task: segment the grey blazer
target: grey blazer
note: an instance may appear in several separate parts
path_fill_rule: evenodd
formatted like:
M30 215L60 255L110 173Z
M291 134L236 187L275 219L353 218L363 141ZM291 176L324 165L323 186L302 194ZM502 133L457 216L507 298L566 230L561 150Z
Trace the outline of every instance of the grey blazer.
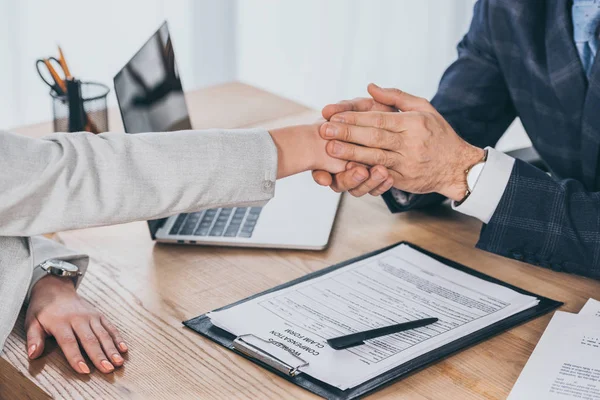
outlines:
M108 133L95 136L87 133L55 134L38 140L0 131L0 352L13 327L19 311L26 299L35 266L48 259L59 258L72 261L85 271L88 258L37 235L52 232L160 218L183 212L191 212L213 207L262 205L274 196L277 167L277 150L268 132L263 130L208 130L128 135Z

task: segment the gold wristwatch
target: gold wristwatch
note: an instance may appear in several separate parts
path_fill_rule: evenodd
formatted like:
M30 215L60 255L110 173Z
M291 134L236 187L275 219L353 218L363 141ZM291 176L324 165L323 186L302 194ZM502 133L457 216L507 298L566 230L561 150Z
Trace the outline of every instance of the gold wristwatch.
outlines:
M474 189L477 182L487 160L488 154L488 150L486 149L483 157L480 161L469 168L465 170L465 174L467 187L464 197L459 201L455 203L455 206L459 206L466 201L471 194Z

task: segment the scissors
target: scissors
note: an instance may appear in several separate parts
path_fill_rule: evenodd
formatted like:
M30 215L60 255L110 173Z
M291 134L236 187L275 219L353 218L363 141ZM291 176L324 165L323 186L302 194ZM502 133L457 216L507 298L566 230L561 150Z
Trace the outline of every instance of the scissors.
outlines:
M39 59L36 62L36 68L39 75L43 81L59 95L65 95L67 91L65 80L72 78L72 77L61 48L58 46L59 58L51 57ZM44 68L50 76L52 81L48 80L42 72ZM61 70L61 73L57 72Z
M60 96L68 96L67 83L74 78L73 77L67 64L62 50L60 46L58 47L59 58L51 57L39 59L36 62L36 68L38 73L41 78L54 92ZM85 114L86 123L84 129L89 132L98 133L99 131L94 122L90 119L89 115ZM50 76L50 80L45 77L49 74ZM45 69L45 73L41 72Z

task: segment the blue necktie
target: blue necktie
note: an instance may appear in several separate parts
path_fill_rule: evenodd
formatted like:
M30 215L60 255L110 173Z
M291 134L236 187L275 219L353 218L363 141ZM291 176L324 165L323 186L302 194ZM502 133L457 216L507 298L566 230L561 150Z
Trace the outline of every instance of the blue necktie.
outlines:
M599 46L598 30L598 26L600 22L600 0L574 0L572 8L572 16L574 31L574 41L580 57L582 64L587 76L589 77L593 63L595 57Z

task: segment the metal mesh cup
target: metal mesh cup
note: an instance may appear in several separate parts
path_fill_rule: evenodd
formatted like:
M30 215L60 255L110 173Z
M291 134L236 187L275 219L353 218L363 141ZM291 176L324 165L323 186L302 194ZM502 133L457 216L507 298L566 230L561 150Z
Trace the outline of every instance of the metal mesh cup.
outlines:
M81 87L83 107L91 126L97 131L92 133L99 133L108 131L108 122L107 97L110 90L108 86L100 83L90 82L82 82ZM54 132L70 132L69 121L69 114L70 112L68 99L66 95L60 95L53 90L50 93L53 104L54 128Z

